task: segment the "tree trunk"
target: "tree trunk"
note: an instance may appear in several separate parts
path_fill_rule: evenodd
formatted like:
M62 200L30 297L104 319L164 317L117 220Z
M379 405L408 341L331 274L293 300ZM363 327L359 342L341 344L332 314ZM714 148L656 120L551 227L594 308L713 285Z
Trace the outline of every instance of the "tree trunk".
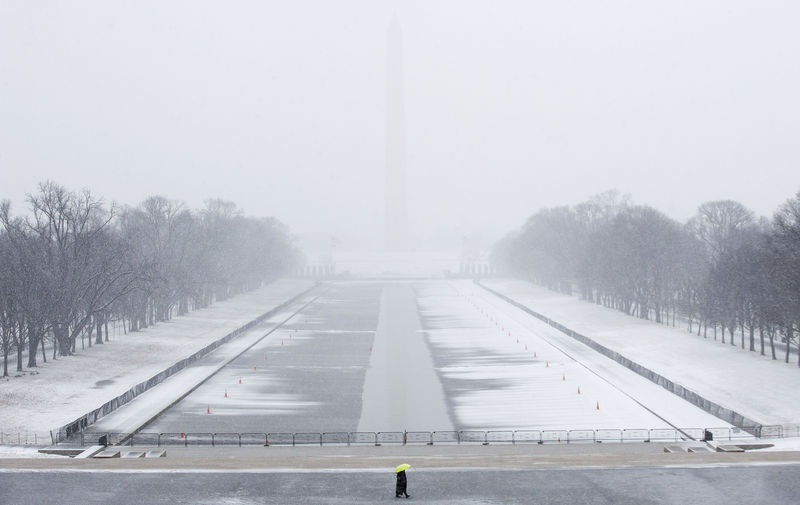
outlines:
M36 358L37 348L39 344L39 340L43 340L43 336L38 333L31 324L28 324L28 344L29 348L28 357L28 368L37 367ZM43 360L47 357L43 355Z
M105 320L104 318L105 336L105 341L108 342L109 340L109 330L107 317Z
M63 356L67 356L71 354L71 345L66 325L62 323L57 323L59 324L54 325L54 333L56 344L54 347L58 347L58 352Z
M741 349L744 350L745 348L745 338L744 321L740 322L741 345Z
M15 340L17 359L17 367L16 371L19 372L23 371L23 363L22 352L24 343L23 338L24 332L23 325L21 322L17 325L16 342Z
M18 372L22 372L23 368L22 345L17 345L17 366L16 371Z
M90 348L92 347L93 343L93 338L94 326L91 322L87 324L88 331L87 329L87 339L89 347Z
M776 353L774 343L775 333L774 335L775 331L774 329L770 329L768 333L771 349L771 355L773 360L776 360Z
M791 324L787 326L786 333L786 346L785 359L785 363L789 363L790 348L790 344L792 339L793 332L792 330L792 326Z
M751 352L755 352L755 329L753 324L751 323L749 327L749 349Z
M95 344L99 345L103 344L103 338L102 331L103 333L102 325L102 321L100 317L96 318L96 335Z
M764 330L762 326L759 326L760 349L760 355L763 356L765 355L764 349L765 351L764 334Z

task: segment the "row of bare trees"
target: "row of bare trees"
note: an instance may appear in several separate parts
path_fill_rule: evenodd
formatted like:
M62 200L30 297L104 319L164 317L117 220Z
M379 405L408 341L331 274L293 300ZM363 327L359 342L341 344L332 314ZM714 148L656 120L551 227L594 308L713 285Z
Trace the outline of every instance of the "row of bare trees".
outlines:
M52 182L44 182L27 199L30 208L24 216L13 216L8 200L0 204L0 349L3 355L3 377L8 375L10 357L16 360L16 370L37 366L37 354L44 361L76 352L79 340L81 348L107 342L110 322L121 324L124 331L135 331L262 285L282 275L292 267L297 255L286 228L276 220L243 217L233 203L211 199L201 211L190 211L180 203L160 196L150 197L136 207L117 208L106 204L88 191L72 192Z
M690 331L734 345L764 354L767 347L775 360L779 353L788 364L792 349L797 349L800 330L800 192L777 209L771 220L756 218L755 214L736 201L714 201L703 204L687 223L679 223L651 207L635 205L615 192L607 192L579 205L544 209L531 216L522 228L497 244L493 253L495 261L511 273L557 290L571 292L576 288L583 299L614 308L630 315L667 324L686 324Z

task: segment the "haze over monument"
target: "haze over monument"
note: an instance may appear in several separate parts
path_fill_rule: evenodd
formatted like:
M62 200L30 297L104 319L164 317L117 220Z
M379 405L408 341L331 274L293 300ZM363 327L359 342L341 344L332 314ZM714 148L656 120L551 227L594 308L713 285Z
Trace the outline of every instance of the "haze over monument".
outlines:
M396 15L391 21L388 32L387 58L386 137L385 202L384 247L386 251L406 251L409 247L406 159L404 104L402 34Z

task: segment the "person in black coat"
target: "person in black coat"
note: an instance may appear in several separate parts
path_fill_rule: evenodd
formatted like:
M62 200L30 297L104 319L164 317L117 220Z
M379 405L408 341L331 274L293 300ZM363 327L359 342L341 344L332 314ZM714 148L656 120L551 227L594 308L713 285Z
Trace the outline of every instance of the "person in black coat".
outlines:
M411 497L407 493L407 479L406 474L404 469L396 474L397 478L396 489L396 497L399 498L405 496L405 498Z

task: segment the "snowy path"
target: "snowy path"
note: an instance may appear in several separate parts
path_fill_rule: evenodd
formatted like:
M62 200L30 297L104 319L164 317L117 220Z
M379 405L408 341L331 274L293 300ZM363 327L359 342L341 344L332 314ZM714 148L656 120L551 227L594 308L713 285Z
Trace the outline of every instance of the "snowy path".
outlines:
M358 431L443 431L452 430L441 385L435 371L428 347L421 331L414 291L409 284L386 285L382 292L380 315L369 368L365 380L362 411Z
M522 311L463 280L449 284L427 284L420 291L420 306L445 389L452 404L458 429L631 429L725 427L729 425L587 347L560 333Z
M483 282L488 286L617 352L630 359L726 408L733 410L765 425L797 423L800 419L800 372L795 364L787 364L730 346L690 334L686 331L627 316L617 311L554 292L522 281L491 280Z

